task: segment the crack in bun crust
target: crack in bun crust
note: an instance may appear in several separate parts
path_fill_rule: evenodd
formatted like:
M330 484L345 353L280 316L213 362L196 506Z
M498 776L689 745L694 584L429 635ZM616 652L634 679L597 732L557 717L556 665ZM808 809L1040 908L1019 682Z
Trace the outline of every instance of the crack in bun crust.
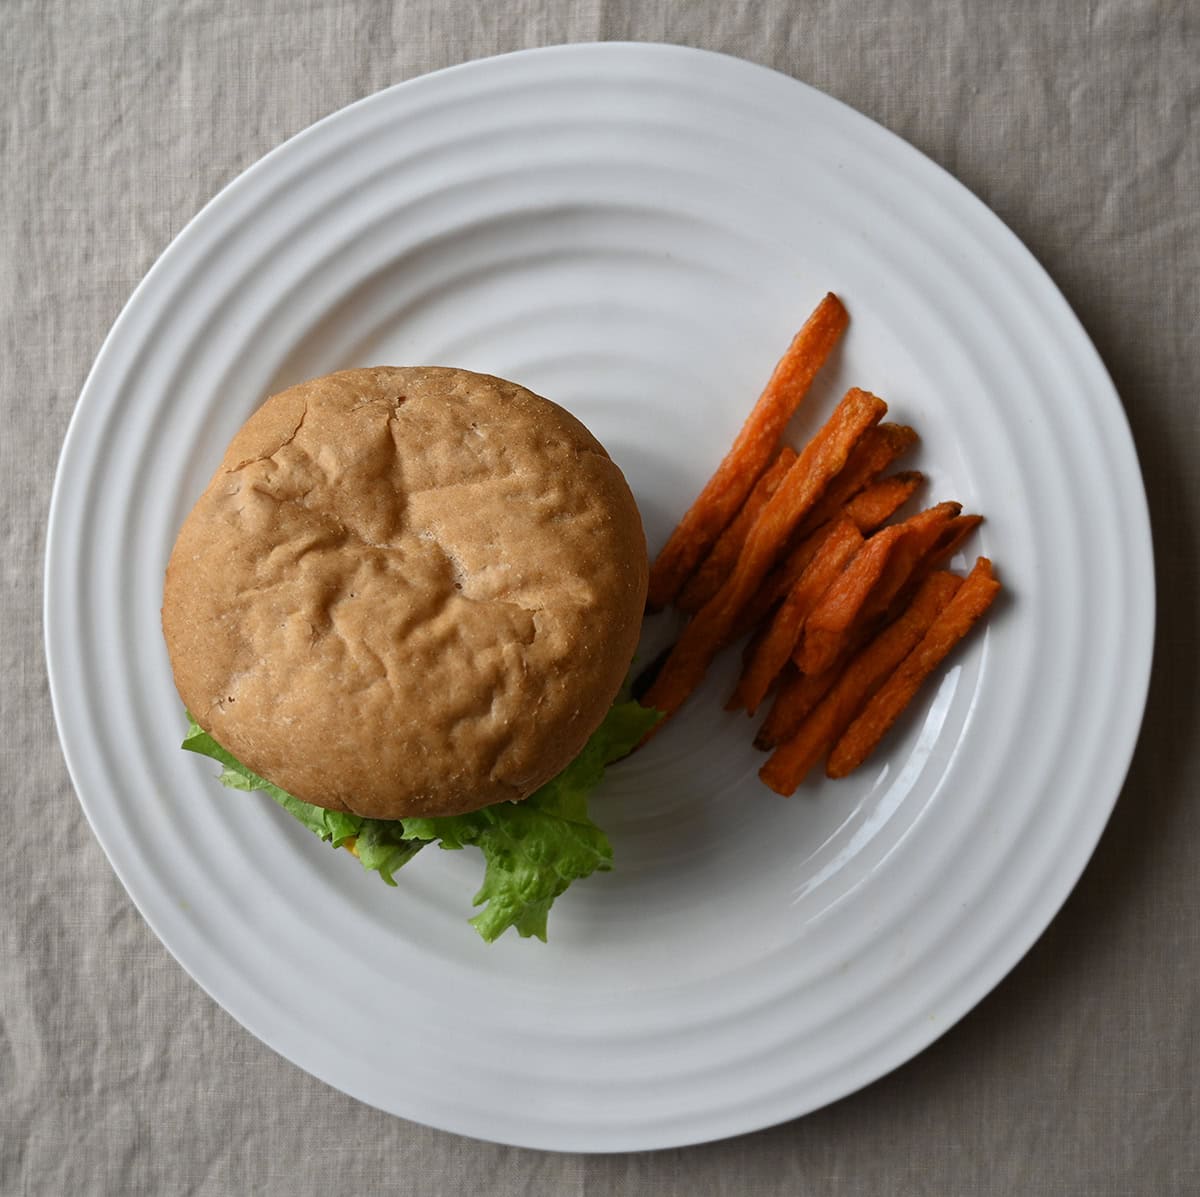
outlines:
M269 398L244 424L179 533L166 573L162 618L177 689L198 723L245 765L305 802L377 818L460 813L529 794L568 765L604 717L623 681L637 643L647 582L646 544L638 510L622 473L583 425L563 409L511 382L454 368L351 369L293 387Z

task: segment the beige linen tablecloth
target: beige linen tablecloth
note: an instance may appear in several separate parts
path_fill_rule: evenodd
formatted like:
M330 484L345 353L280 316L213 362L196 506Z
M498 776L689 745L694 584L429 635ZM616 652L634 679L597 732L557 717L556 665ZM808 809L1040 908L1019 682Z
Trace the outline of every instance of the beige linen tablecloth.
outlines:
M1046 3L893 0L625 2L244 0L4 0L0 5L0 461L3 619L0 625L0 746L5 844L0 913L0 1194L136 1193L673 1194L1180 1194L1200 1192L1200 1000L1200 724L1197 717L1197 588L1200 551L1200 7L1194 1L1062 0ZM793 1124L694 1149L618 1157L571 1157L488 1145L402 1122L340 1095L273 1054L232 1021L177 966L134 910L85 824L57 747L41 654L40 593L47 504L59 446L91 359L134 285L190 216L226 182L283 139L344 104L397 81L461 60L539 44L594 39L664 40L718 49L778 68L845 101L914 143L983 197L1033 250L1073 304L1117 381L1145 469L1158 551L1159 637L1145 730L1113 822L1075 894L1034 950L994 994L930 1050L865 1091Z

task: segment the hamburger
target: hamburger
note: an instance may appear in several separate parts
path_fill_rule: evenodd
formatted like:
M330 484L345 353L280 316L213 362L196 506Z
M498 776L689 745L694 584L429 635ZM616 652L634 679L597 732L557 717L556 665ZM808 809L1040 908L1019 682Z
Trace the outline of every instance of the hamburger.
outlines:
M657 715L620 697L638 639L647 586L647 547L637 506L621 471L582 423L560 407L512 382L455 368L378 368L338 372L274 394L248 418L180 530L165 575L162 624L176 686L190 718L184 747L220 761L224 785L264 792L328 843L348 849L386 881L425 845L481 848L487 864L473 925L489 942L508 929L545 939L548 907L572 881L611 866L611 846L587 813L587 797L608 764L629 752L653 725Z

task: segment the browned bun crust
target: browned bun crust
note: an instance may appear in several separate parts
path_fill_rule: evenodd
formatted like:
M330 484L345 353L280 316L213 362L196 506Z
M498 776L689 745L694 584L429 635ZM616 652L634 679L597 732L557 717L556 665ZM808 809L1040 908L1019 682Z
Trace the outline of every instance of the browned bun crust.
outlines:
M306 802L378 818L459 813L526 796L569 764L601 721L621 686L637 642L647 583L646 545L638 510L620 470L584 426L564 409L510 382L453 368L352 369L295 386L268 399L242 427L179 534L167 568L162 618L177 689L198 723L246 766Z

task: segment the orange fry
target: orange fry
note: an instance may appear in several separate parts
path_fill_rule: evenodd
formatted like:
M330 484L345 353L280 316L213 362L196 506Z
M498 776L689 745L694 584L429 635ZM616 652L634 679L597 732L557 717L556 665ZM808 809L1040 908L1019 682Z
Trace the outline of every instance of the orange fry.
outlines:
M784 600L765 633L757 642L727 709L745 708L750 715L754 714L774 681L788 661L798 641L806 618L865 542L862 535L851 519L843 518L835 523L808 567Z
M767 752L795 734L807 716L836 681L841 668L840 663L821 675L804 675L789 664L785 673L785 678L776 695L774 702L754 740L755 747Z
M893 461L911 448L919 440L916 432L910 426L884 422L866 433L847 461L845 466L798 530L797 537L806 536L822 524L836 517L844 506L873 482Z
M981 514L958 515L950 521L920 564L920 569L926 571L938 568L950 559L969 535L984 521Z
M725 710L732 712L744 708L745 703L740 694L741 680L768 633L768 625L762 625L755 629L748 639L742 651L742 673L739 677L739 681L725 704Z
M727 584L693 618L685 628L658 677L642 701L669 716L678 709L703 678L712 659L728 639L743 610L783 552L794 529L803 521L848 457L862 435L882 418L887 404L875 396L853 387L839 404L830 419L807 444L754 524Z
M796 653L795 661L803 673L820 674L831 666L845 645L850 632L884 573L890 557L907 535L902 524L885 528L867 540L862 549L821 599L806 621L802 642Z
M955 502L943 502L917 513L899 525L906 534L889 558L883 574L863 610L862 617L865 621L884 615L892 603L913 578L951 522L960 513L961 505Z
M764 621L793 588L813 560L832 529L833 524L826 524L805 538L789 552L781 563L774 568L745 607L731 634L731 640L736 640Z
M732 570L750 529L761 510L778 487L797 455L791 447L784 445L766 472L762 474L737 515L721 534L708 555L680 592L675 604L679 610L690 613L699 609L719 590Z
M807 567L833 525L828 523L804 538L770 574L740 620L736 638L760 622L787 594ZM846 504L842 512L857 525L863 536L871 534L908 500L923 480L923 475L915 470L892 475L871 484Z
M899 717L927 677L969 631L991 604L1000 588L987 558L980 557L956 594L935 619L916 646L903 659L837 741L828 759L826 771L831 779L844 776L863 763Z
M848 316L841 302L831 293L825 296L790 344L724 459L670 536L651 569L647 605L652 612L668 605L740 508L774 452L783 431L848 323Z
M870 696L916 645L962 584L962 579L950 572L935 572L926 579L903 614L881 632L857 654L792 736L776 750L758 773L763 782L778 793L789 797L808 773L828 751L862 708Z
M919 471L904 471L886 477L871 484L847 503L845 507L845 514L854 521L864 535L869 535L886 522L912 495L925 479Z
M890 619L903 609L917 588L934 570L944 567L965 540L983 521L982 515L958 515L948 521L934 542L917 563L892 599L885 618Z
M824 610L806 626L804 641L797 655L796 663L804 672L822 672L846 649L849 633L854 627L869 632L887 613L892 604L913 579L918 566L960 508L958 503L942 503L918 513L902 523L884 531L891 532L895 529L899 534L876 581L848 624L842 622L848 612L833 615L829 610Z

